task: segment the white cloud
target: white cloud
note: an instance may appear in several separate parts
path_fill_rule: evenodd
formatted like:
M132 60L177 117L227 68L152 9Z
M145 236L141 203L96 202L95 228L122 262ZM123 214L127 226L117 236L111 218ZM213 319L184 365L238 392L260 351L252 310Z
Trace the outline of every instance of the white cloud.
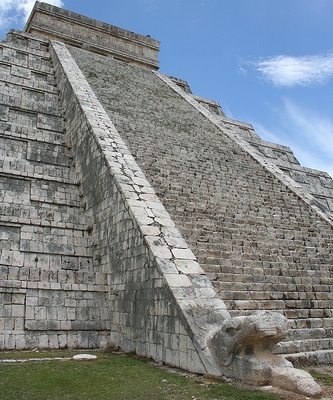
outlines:
M0 0L0 28L5 28L10 27L12 23L16 25L18 24L22 25L26 22L33 7L35 3L35 0ZM62 7L64 4L62 0L51 0L45 2L60 7Z
M301 165L312 168L328 172L333 177L333 120L328 117L304 108L300 107L289 99L285 99L283 108L276 110L277 119L275 125L270 127L262 124L253 122L254 127L262 139L289 146L295 154Z
M323 153L332 158L333 156L333 121L312 111L298 107L295 103L287 99L285 101L285 108L288 120L290 121L292 127L296 130L300 132L300 137L305 138L319 150Z
M264 78L276 86L287 86L291 87L296 85L309 86L316 84L321 84L333 77L333 52L320 56L316 55L299 57L287 56L282 55L261 60L258 62L254 63L256 69L261 73Z

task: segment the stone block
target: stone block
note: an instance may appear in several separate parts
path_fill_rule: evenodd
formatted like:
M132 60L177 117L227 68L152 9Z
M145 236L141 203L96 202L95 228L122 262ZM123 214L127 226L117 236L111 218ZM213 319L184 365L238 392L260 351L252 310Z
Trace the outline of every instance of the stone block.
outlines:
M46 331L47 329L47 321L43 320L27 320L26 318L25 324L25 328L26 330L39 331Z
M25 294L23 293L13 293L12 296L12 304L16 304L23 305L25 304Z
M8 107L4 105L0 105L0 120L3 121L7 121L8 117L8 113L9 107Z
M3 249L4 250L0 250L0 261L2 265L7 265L9 266L13 264L13 252L9 250ZM8 279L12 279L11 277Z
M8 276L8 266L0 266L0 279L3 280L7 280Z
M164 275L167 282L170 287L190 287L193 285L192 284L188 277L184 275L176 274L166 274Z
M50 331L56 330L60 330L60 321L56 320L48 320L47 323L47 330Z
M13 330L18 331L23 331L24 329L24 318L15 318L14 322L14 326Z
M62 268L64 269L75 270L77 271L79 267L78 264L78 257L74 257L64 256L62 258Z
M19 274L20 269L17 267L9 267L8 270L8 280L18 280Z
M190 249L186 248L184 249L180 249L174 248L173 247L172 252L175 258L189 260L195 260L196 258Z
M201 267L196 261L192 260L186 260L176 259L175 262L174 262L179 272L180 272L186 275L196 274L200 274L203 275L204 271Z
M26 344L25 335L21 334L22 335L16 335L15 340L15 348L18 350L22 350L26 348Z
M10 304L4 304L1 308L1 313L4 318L11 318L12 312L12 305Z
M1 318L2 324L2 330L9 331L13 331L15 328L15 318L12 317L12 316L9 318Z
M75 320L76 316L76 310L77 309L68 307L67 310L67 319L68 321L72 321Z
M165 246L160 246L152 245L149 247L154 257L156 257L162 259L171 259L172 257L172 255L169 249Z
M48 334L48 347L52 349L57 349L59 348L58 335L59 334Z
M15 348L15 335L11 334L10 334L5 333L4 336L3 343L4 341L4 348L10 350L14 350Z
M38 306L34 307L35 314L34 319L35 317L36 321L46 321L47 313L47 307L45 306Z
M302 395L311 396L315 397L321 395L323 392L321 388L313 379L310 374L305 371L298 370L293 368L277 368L272 370L272 383L277 386L290 391L302 394Z

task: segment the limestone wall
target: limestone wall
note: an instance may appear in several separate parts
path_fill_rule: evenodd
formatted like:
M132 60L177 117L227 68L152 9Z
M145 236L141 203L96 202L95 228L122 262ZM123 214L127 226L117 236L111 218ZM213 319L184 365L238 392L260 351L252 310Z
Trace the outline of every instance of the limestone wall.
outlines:
M329 350L332 345L333 330L331 278L333 236L331 223L308 202L302 200L298 194L237 143L231 136L237 134L237 129L246 130L241 126L228 127L232 135L213 124L152 72L73 48L70 50L119 131L178 227L187 240L220 296L226 303L231 314L235 316L249 314L258 309L279 310L288 317L292 331L289 339L275 350L283 353L320 350Z
M48 50L48 41L39 39L17 32L11 32L0 46L0 153L0 348L13 349L27 348L96 347L105 345L109 339L110 318L108 308L106 285L106 274L102 273L92 258L91 241L88 230L90 218L84 210L73 164L73 157L65 130L52 64Z

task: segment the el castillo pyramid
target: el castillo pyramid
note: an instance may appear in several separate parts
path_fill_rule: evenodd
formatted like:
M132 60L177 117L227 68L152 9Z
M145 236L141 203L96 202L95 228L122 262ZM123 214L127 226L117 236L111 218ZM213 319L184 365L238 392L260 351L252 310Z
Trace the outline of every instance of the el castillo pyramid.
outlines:
M11 30L0 44L0 349L63 348L93 348L114 346L178 367L199 373L231 377L262 384L290 385L292 390L307 392L296 383L309 378L291 366L313 362L333 363L333 181L328 174L301 166L289 148L262 140L249 124L227 118L217 102L193 95L187 81L157 73L159 41L37 1L24 31Z

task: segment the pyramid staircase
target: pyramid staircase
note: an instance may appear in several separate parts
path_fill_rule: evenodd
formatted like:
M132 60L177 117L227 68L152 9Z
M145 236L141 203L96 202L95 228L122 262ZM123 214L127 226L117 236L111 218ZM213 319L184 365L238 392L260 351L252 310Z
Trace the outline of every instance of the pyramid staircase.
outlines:
M281 354L297 353L297 359L330 360L333 341L332 284L332 247L333 243L332 218L333 181L328 174L301 166L289 148L261 140L250 125L226 118L222 113L206 106L213 102L193 96L184 82L129 65L75 48L71 48L72 54L133 154L187 242L232 316L248 315L257 310L277 310L289 319L290 333L288 339L278 345L275 351Z

